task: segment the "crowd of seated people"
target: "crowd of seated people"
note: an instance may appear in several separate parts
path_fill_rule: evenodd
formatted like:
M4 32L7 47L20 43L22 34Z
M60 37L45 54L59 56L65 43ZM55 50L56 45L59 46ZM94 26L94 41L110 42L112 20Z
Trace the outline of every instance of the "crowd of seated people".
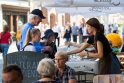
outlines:
M65 56L64 52L61 51L60 53L60 51L55 54L55 58L54 60L50 58L43 58L39 63L37 66L37 69L36 69L40 77L40 79L39 80L35 80L31 83L76 83L75 71L69 67L65 64L66 62L67 60L68 62L68 56ZM3 70L2 75L2 79L4 83L22 83L23 81L23 75L21 69L16 65L10 65L6 67ZM55 59L55 63L54 61Z

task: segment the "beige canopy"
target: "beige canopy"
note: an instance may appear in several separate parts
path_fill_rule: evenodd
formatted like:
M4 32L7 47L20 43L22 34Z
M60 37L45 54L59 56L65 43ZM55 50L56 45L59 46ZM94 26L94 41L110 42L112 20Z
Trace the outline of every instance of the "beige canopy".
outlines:
M120 6L124 6L124 0L41 0L42 4L42 6L53 7L105 7L103 6L107 7Z

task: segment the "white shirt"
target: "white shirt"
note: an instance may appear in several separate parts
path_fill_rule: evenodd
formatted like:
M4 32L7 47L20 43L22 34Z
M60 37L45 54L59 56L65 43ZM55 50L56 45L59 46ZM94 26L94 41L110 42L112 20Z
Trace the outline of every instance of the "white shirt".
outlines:
M83 29L83 36L88 36L87 29L86 27L81 28Z
M24 49L24 51L32 51L36 52L36 50L34 46L32 45L27 45ZM30 43L34 44L31 42L30 42Z
M58 33L58 37L62 36L61 35L61 26L58 26L58 25L54 27L53 30L53 31Z

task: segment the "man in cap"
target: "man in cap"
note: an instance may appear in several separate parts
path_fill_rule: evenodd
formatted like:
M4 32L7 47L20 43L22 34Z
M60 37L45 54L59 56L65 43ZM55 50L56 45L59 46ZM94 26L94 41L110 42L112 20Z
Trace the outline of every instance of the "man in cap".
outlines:
M55 44L55 41L58 36L58 33L52 31L54 30L51 29L47 29L44 33L45 36L43 38L44 42L45 40L44 45L49 46L53 49L52 50L51 54L49 54L49 58L52 58L53 59L56 52L57 52L57 48Z
M21 48L25 46L27 42L26 39L26 35L28 35L28 32L33 28L35 28L33 27L39 25L39 23L43 20L41 19L45 19L45 17L43 15L42 11L38 9L34 9L29 15L29 19L27 23L26 23L22 29L21 37L19 43L19 49L23 49Z

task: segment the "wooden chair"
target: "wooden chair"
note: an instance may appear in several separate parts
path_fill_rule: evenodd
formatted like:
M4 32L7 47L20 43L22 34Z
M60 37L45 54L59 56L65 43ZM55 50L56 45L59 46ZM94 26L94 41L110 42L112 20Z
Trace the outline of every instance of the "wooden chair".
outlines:
M111 74L109 75L98 75L93 78L93 83L124 83L124 75L118 74Z

